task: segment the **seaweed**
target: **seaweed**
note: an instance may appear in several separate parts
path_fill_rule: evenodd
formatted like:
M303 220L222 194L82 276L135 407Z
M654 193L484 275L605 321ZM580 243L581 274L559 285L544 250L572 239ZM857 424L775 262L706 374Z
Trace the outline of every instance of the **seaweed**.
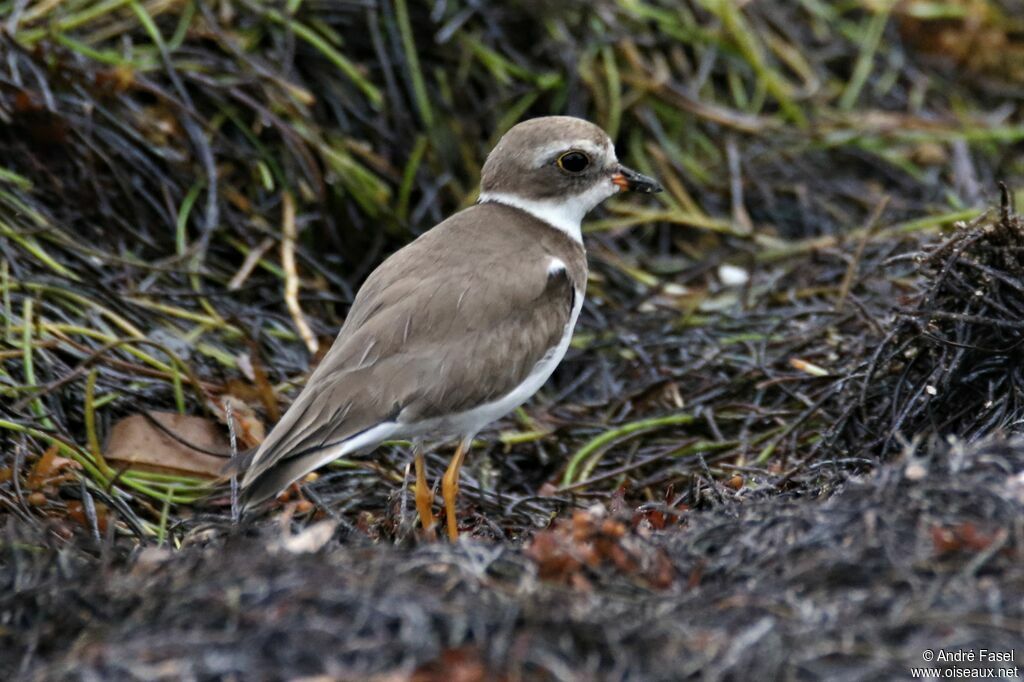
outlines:
M940 602L961 642L997 645L1019 613L1006 595L1019 591L1019 495L1000 485L1018 470L1022 416L1022 223L1013 209L1024 185L1024 25L1009 0L800 2L301 2L94 0L32 4L0 1L0 558L0 670L29 676L158 675L145 661L162 661L169 676L248 676L261 664L269 677L372 674L583 677L744 677L754 667L779 675L906 675L914 649L946 637L924 611ZM616 199L585 223L592 275L570 354L538 397L478 437L463 477L460 515L468 539L454 546L424 544L414 527L408 443L388 443L369 456L339 459L253 516L234 518L229 485L185 472L144 470L104 456L114 423L143 411L205 416L225 434L248 436L279 418L335 334L361 281L386 255L475 198L480 163L499 135L521 118L552 113L586 116L611 132L623 161L660 179L667 191L650 199ZM328 525L336 530L320 552L297 558L277 544ZM439 443L426 459L432 481L443 473L449 445ZM879 540L877 519L891 520L891 535ZM899 543L913 543L912 559L897 556ZM856 623L845 640L839 622Z

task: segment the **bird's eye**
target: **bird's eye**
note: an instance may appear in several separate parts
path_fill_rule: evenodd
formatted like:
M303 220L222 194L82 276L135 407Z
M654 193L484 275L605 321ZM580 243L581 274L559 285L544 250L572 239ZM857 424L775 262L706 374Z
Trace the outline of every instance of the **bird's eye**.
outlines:
M557 165L563 170L572 173L579 173L586 169L590 162L586 154L578 151L570 151L561 155L557 160Z

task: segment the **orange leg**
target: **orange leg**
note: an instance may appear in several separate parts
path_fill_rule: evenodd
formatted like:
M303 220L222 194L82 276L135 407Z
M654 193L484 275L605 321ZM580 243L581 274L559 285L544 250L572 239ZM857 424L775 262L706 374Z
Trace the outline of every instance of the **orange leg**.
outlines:
M467 437L461 441L444 475L442 483L442 492L445 504L448 537L452 542L458 539L458 531L456 513L456 504L459 488L459 476L461 467L472 442L472 437Z
M414 458L416 474L415 495L416 506L422 526L427 533L433 537L433 527L437 521L432 511L433 493L426 480L424 456L421 445L417 443L414 446Z

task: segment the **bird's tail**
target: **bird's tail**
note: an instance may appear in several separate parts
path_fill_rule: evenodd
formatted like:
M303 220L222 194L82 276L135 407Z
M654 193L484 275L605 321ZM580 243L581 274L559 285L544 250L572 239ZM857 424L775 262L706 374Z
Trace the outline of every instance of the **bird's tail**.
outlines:
M253 455L241 484L243 509L248 509L275 495L308 473L340 457L376 446L394 434L399 425L393 421L385 421L333 442L324 443L282 455L272 452L264 452L264 445Z

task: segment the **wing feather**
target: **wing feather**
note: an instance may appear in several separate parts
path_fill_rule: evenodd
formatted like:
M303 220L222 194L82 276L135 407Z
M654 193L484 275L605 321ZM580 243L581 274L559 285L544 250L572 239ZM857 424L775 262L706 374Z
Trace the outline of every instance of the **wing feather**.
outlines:
M251 503L264 499L321 463L314 454L400 416L403 421L425 419L476 407L506 394L525 379L534 366L560 340L571 317L574 298L586 279L586 267L581 245L573 268L548 273L551 251L577 245L541 223L526 225L537 233L534 238L499 230L514 209L486 203L460 212L387 259L364 283L336 340L291 407L260 446L242 482Z

